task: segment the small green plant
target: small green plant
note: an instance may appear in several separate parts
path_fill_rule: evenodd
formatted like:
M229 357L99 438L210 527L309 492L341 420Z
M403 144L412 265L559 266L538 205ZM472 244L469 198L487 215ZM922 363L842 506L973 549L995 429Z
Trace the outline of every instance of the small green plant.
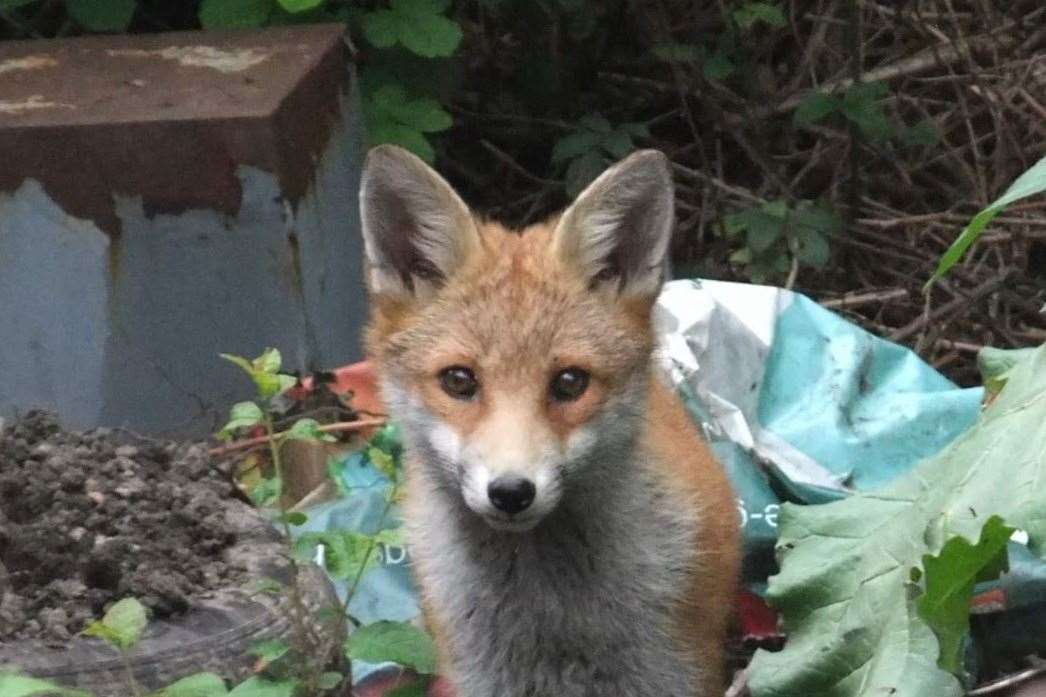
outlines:
M324 666L315 664L314 657L327 655L323 647L344 643L343 652L348 659L389 661L412 667L423 676L433 671L403 660L405 642L419 651L428 637L408 623L382 622L383 632L373 635L372 624L359 628L360 622L349 614L349 606L366 572L376 567L385 548L402 543L400 530L387 528L389 514L398 498L401 483L398 441L390 425L373 438L366 450L366 458L387 478L386 503L373 534L342 530L301 533L294 542L291 527L303 525L307 520L305 513L284 509L281 493L283 474L281 447L291 439L333 440L314 419L298 419L287 431L279 432L275 429L274 401L297 383L295 377L281 373L282 359L277 349L269 348L253 360L225 354L221 356L240 367L254 382L257 392L255 400L236 404L231 408L230 419L219 435L226 438L245 429L260 428L268 444L274 476L264 477L252 492L252 498L263 506L276 505L276 519L282 526L291 549L292 578L289 586L297 646L293 648L282 642L268 642L255 648L255 653L266 666L279 667L280 684L292 684L305 695L319 694L351 680L351 676L324 670ZM297 560L313 559L322 547L324 567L331 576L349 584L345 598L330 628L332 636L318 640L311 636L298 583L299 569ZM359 654L361 644L366 647L366 658ZM349 623L358 628L350 634Z
M749 43L743 36L763 25L771 30L787 27L788 21L783 11L777 4L765 2L740 2L726 8L722 30L702 43L679 43L672 41L656 44L651 47L651 55L662 62L700 66L701 73L706 80L721 82L744 72L741 68L750 62Z
M937 144L939 136L932 120L923 120L910 127L895 128L886 112L882 102L889 96L889 85L880 81L855 83L838 95L816 91L807 96L796 108L793 114L793 124L801 129L833 118L852 124L864 139L872 143L882 143L896 137L906 146L931 146Z
M726 237L743 242L743 246L731 255L731 261L744 267L753 283L762 283L783 277L797 264L819 269L823 268L830 259L830 240L841 230L841 220L828 206L817 202L802 201L791 207L783 200L777 200L729 214L722 220Z
M125 598L113 604L101 619L91 623L82 631L86 635L102 638L118 651L124 664L128 684L135 697L141 697L143 693L136 680L128 658L128 653L138 642L148 622L146 608L135 598Z
M576 196L611 163L626 156L636 148L635 138L650 138L647 127L641 123L623 123L614 125L601 114L593 114L580 119L572 132L558 140L554 146L551 158L554 165L565 164L564 185L569 195Z
M278 350L270 348L253 360L222 353L223 358L240 367L254 382L257 392L254 400L237 403L231 408L229 420L218 434L219 439L227 440L245 429L261 429L268 447L273 470L273 476L263 476L255 487L249 492L253 501L260 506L269 506L280 501L283 486L282 447L289 440L308 440L335 441L333 437L322 432L318 422L309 418L297 419L290 428L284 431L276 431L273 402L296 384L296 377L280 372L282 359ZM279 518L289 536L290 520L285 513ZM306 522L295 516L296 525Z

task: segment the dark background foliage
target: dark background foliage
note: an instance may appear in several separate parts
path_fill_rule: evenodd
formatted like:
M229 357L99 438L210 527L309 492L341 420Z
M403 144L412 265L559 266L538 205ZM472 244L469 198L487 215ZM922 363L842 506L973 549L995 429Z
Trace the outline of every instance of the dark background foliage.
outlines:
M970 218L1046 152L1046 7L1038 0L826 0L759 2L740 0L216 0L0 0L0 38L43 38L109 31L143 32L323 21L343 22L361 82L370 139L402 144L434 163L478 210L512 225L531 224L561 207L608 164L638 147L658 147L671 157L677 177L678 227L673 252L676 275L772 283L801 289L881 335L910 344L961 383L977 381L972 359L980 345L1021 346L1046 341L1046 222L1041 201L1019 204L1000 217L952 275L925 295L921 290L941 254Z

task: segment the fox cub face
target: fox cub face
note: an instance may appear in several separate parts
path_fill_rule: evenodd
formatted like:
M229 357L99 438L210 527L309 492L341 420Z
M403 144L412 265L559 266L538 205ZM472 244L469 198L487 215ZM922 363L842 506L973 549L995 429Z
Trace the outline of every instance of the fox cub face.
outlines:
M394 418L401 424L422 476L496 529L520 532L533 528L573 495L612 475L606 463L622 460L639 433L653 341L649 317L665 273L665 260L673 219L673 188L666 158L658 151L641 151L613 166L588 187L568 209L551 221L517 232L477 219L444 179L415 156L391 145L371 149L365 164L360 196L372 314L366 346L378 369L385 398Z

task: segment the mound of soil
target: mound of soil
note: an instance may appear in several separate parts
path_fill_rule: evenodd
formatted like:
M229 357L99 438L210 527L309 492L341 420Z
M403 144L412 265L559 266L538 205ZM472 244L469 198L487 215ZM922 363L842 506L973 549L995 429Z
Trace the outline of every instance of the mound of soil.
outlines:
M153 441L106 429L80 433L63 431L51 414L31 412L0 433L0 641L37 638L60 647L114 601L127 596L135 596L158 617L170 617L186 610L196 596L240 581L244 570L225 563L221 553L236 542L236 534L227 530L222 505L238 493L227 476L212 466L203 445Z

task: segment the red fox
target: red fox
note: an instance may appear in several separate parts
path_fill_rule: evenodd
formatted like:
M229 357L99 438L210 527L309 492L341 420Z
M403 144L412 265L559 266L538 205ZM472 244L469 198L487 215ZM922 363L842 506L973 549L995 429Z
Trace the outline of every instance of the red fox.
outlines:
M460 697L702 697L724 693L724 644L735 592L740 557L738 519L729 480L654 363L653 307L664 279L673 220L674 193L668 161L658 150L639 151L603 172L561 215L519 232L475 217L449 184L419 158L388 144L368 152L359 195L372 311L365 342L390 413L403 429L405 448L404 521L426 623L436 642L441 669Z

